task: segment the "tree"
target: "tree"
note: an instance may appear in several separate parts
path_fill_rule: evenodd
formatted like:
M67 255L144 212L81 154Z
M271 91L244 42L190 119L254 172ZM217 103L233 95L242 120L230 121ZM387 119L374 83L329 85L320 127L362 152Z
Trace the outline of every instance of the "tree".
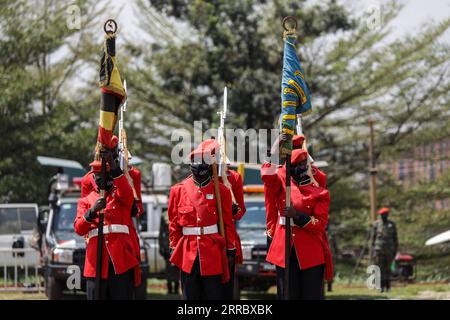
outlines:
M138 6L141 17L143 31L155 39L154 43L143 42L139 44L130 44L133 53L137 52L144 63L127 72L133 82L130 91L137 100L142 102L141 108L147 111L143 114L152 115L145 118L146 126L151 125L145 132L163 137L168 141L169 128L180 126L192 129L193 120L203 120L206 130L218 121L216 113L222 94L224 85L228 85L230 92L229 103L232 113L229 118L229 127L258 128L268 128L272 127L279 104L279 76L281 68L281 41L275 49L272 40L281 36L280 26L282 15L288 12L285 6L277 5L273 9L279 19L274 30L268 31L268 25L266 9L269 5L264 1L216 1L212 2L196 1L192 2L180 1L150 1L151 5L139 0ZM327 22L324 26L311 27L306 31L309 36L351 27L341 7L329 5L322 12ZM163 145L165 159L170 153L170 142ZM319 8L315 7L305 13L299 10L306 15L311 12L319 15ZM157 130L151 123L168 125Z
M229 104L232 112L228 127L257 128L271 128L279 112L279 96L282 52L281 19L288 14L298 17L299 52L313 96L313 114L303 120L307 136L318 151L316 156L332 163L329 174L330 184L350 175L367 172L367 121L370 116L379 122L376 128L378 137L376 155L381 159L390 157L398 152L401 147L427 132L447 133L448 112L445 108L447 104L449 46L438 42L439 38L450 26L450 20L424 28L420 34L390 41L385 40L390 33L389 24L402 8L393 1L380 9L380 26L368 25L368 15L355 16L334 1L309 6L303 1L185 1L181 0L167 1L152 0L148 2L138 1L144 29L154 39L153 43L142 43L138 51L144 64L135 70L148 80L139 82L141 91L148 109L165 111L162 118L173 118L191 127L194 120L202 120L207 128L217 123L216 113L225 83L230 89Z
M374 26L369 13L356 14L332 0L311 5L303 1L194 1L174 0L168 1L152 0L138 3L144 30L153 40L132 46L143 63L135 71L148 78L147 83L140 81L139 91L147 110L153 114L164 111L160 118L172 117L189 128L194 120L202 120L206 127L217 125L216 111L219 105L224 84L229 88L229 103L232 113L227 127L256 128L272 128L280 108L280 84L282 55L281 20L287 14L298 18L298 50L312 94L313 113L303 119L306 136L314 146L316 159L327 160L330 165L326 170L332 199L331 220L342 228L345 243L354 245L364 237L368 222L368 118L375 119L376 156L379 163L385 163L402 156L407 148L441 139L449 135L449 49L448 45L438 40L449 29L450 19L426 25L416 34L389 40L392 29L389 25L402 9L394 0L382 6L376 19L380 24ZM402 206L401 199L414 198L394 183L385 168L380 165L380 203L392 197L387 203L394 204L401 213L416 215ZM416 226L406 219L401 234L410 235L409 230L418 230ZM159 136L167 142L171 133L166 131Z
M85 164L95 144L97 115L98 109L93 107L88 98L81 89L74 90L79 82L74 81L74 75L77 74L82 61L91 53L85 45L91 42L88 31L99 11L92 1L78 1L73 4L64 4L59 1L45 0L37 3L26 1L2 1L0 9L0 84L2 91L0 98L0 113L2 118L0 148L1 152L0 167L0 201L16 202L44 202L49 173L37 164L36 157L42 155L78 160ZM77 14L79 8L81 28L71 27L71 14Z

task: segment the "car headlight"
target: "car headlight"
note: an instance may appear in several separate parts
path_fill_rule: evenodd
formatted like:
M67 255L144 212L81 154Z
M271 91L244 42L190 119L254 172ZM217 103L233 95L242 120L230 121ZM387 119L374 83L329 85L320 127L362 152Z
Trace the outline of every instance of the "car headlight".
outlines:
M73 262L73 250L64 249L60 248L54 248L52 254L52 261L58 263L72 264Z
M243 260L251 260L252 258L252 247L250 246L243 246L242 248Z

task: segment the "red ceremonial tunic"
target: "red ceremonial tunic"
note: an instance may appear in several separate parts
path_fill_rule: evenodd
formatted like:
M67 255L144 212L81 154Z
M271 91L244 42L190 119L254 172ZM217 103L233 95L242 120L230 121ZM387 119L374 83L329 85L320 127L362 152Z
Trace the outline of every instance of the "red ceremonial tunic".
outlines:
M322 171L315 166L313 164L311 167L313 176L321 188L327 189L327 175Z
M190 273L197 255L199 255L200 269L201 276L219 275L224 273L223 266L227 263L223 248L231 249L235 248L235 233L233 228L231 211L232 205L231 194L227 187L220 183L220 190L223 218L226 240L218 233L203 235L183 235L182 231L183 227L204 227L218 224L218 215L216 207L216 198L214 192L214 184L211 180L206 186L198 187L194 182L192 175L180 183L172 186L170 193L168 206L170 247L175 249L169 261L186 273Z
M128 172L133 182L134 189L135 189L138 199L137 204L138 212L136 216L139 217L143 213L143 209L141 191L141 174L138 169L134 167L130 167ZM81 197L85 197L93 191L97 189L94 177L93 171L91 170L82 178L81 183ZM128 225L131 238L132 238L134 251L136 256L139 261L141 261L140 250L140 243L136 228L133 219L130 219L130 224ZM139 265L135 269L135 285L138 286L141 280L141 270Z
M130 167L128 172L133 181L133 185L135 190L137 194L138 200L137 204L138 208L138 212L137 217L138 217L143 213L143 209L141 191L141 174L138 169L134 167ZM94 178L93 172L92 170L83 176L81 183L81 197L85 197L94 190L98 189L97 188Z
M270 201L274 197L270 194L270 190L266 191L266 187L264 187L265 200L266 208L266 226L267 234L271 237L273 237L278 217L278 209L276 201ZM312 172L314 177L318 183L321 188L327 189L327 175L322 171L315 166L312 166ZM276 172L280 179L284 179L280 175L282 171L284 175L286 170L280 170L284 166L278 166L274 165L277 167ZM266 163L265 168L269 167ZM269 177L265 179L270 179Z
M116 274L121 274L140 264L135 254L134 246L132 236L124 233L112 233L108 234L104 234L104 238L102 262L102 273L101 278L108 279L108 257L110 257ZM131 225L131 207L134 200L132 190L125 176L122 175L114 180L114 187L106 196L107 205L104 211L104 225L114 224ZM78 200L77 215L74 222L74 228L76 233L81 236L87 236L90 230L98 228L98 217L91 223L84 218L84 215L88 209L92 207L95 202L101 196L96 191L92 191L89 195ZM87 242L84 272L84 277L96 277L97 245L98 237L93 237Z
M91 170L83 176L81 180L81 197L85 197L89 195L92 191L96 190L97 188L94 178L94 172Z
M302 228L294 225L292 228L292 235L291 246L294 246L299 265L301 269L307 269L318 265L325 264L326 268L326 279L332 278L332 267L331 254L326 236L325 229L328 222L328 212L330 201L329 194L327 190L321 187L317 187L310 183L306 185L300 186L292 179L291 182L291 204L296 210L307 214L312 217L311 221ZM280 217L284 211L286 198L285 179L285 166L278 167L277 174L268 175L264 174L264 170L271 164L264 164L262 167L262 178L264 185L268 233L273 239L267 255L267 261L271 263L284 268L285 264L284 248L285 244L285 226L280 224Z

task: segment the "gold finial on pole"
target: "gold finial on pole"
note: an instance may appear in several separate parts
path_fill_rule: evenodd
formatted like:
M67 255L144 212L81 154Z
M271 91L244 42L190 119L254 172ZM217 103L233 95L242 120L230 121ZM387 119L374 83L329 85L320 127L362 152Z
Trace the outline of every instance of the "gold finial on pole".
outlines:
M288 36L295 36L296 34L297 24L297 20L295 17L291 16L286 16L283 20L282 25L284 30L283 35L284 39Z
M106 34L112 34L116 33L118 27L116 21L113 19L109 19L105 22L104 26L104 30Z

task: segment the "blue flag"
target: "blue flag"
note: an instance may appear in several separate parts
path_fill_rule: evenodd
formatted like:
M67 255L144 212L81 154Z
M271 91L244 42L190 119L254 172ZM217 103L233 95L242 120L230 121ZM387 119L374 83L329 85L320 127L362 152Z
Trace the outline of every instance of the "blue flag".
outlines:
M304 73L297 55L295 45L296 41L295 36L289 35L285 38L282 74L281 97L281 116L280 114L281 131L292 136L295 134L296 116L298 114L308 114L312 109L309 89L306 83Z

